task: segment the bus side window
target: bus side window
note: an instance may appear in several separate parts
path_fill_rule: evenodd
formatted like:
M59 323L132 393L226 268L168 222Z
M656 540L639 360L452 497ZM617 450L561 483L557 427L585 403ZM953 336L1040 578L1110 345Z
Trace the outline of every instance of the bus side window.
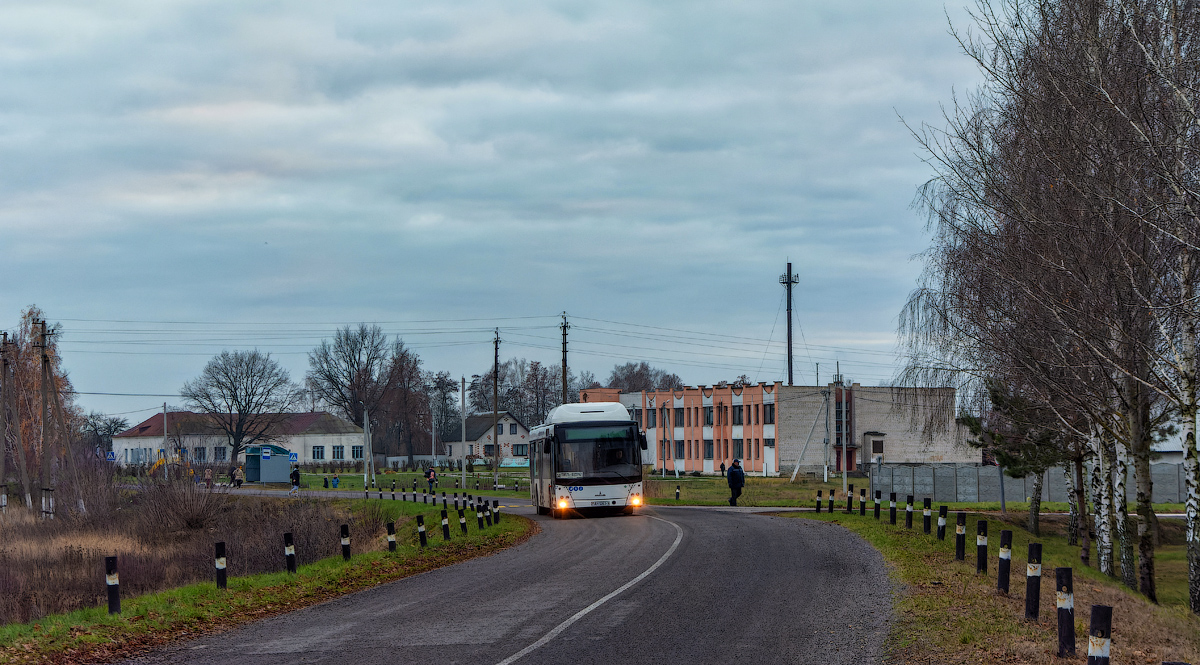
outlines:
M551 445L552 439L548 438L544 441L543 448L543 453L547 455L551 453Z

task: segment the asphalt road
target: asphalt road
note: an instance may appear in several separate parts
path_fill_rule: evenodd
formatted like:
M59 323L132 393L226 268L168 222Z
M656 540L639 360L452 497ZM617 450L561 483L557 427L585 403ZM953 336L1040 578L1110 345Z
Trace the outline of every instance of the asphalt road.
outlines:
M459 664L722 663L740 662L838 664L879 662L891 606L891 589L880 554L855 535L827 523L715 509L651 507L638 516L561 520L539 517L543 531L524 544L501 553L413 577L257 623L227 633L182 643L131 662L259 665L271 663L455 663ZM533 516L528 507L508 511Z

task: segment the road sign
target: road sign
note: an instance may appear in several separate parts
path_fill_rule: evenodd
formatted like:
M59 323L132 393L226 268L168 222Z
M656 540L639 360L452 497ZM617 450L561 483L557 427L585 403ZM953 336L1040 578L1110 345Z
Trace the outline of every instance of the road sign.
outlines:
M293 452L289 452L289 462L294 463L298 462L298 453Z
M116 462L116 456L115 451L108 451L106 454L106 460L109 462Z
M261 460L269 460L271 457L271 453L270 449L265 446L261 448Z

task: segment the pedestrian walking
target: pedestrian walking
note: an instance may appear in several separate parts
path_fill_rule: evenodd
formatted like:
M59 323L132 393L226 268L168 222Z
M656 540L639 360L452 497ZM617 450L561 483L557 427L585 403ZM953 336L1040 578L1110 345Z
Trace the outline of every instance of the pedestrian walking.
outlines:
M723 461L720 466L722 477L726 477L726 465Z
M292 470L290 475L292 486L292 488L289 493L289 496L297 496L300 484L300 473L297 465Z
M204 474L204 481L207 489L212 491L213 485L213 472L211 468L206 468Z
M244 476L242 468L240 466L235 468L232 475L235 488L240 488L242 485Z
M436 482L437 476L436 472L432 466L427 471L425 476L429 486L430 493L434 493L434 487Z
M736 506L738 497L741 495L745 480L743 469L740 465L740 459L734 459L731 466L728 470L727 477L727 481L731 491L731 496L728 503L732 506Z

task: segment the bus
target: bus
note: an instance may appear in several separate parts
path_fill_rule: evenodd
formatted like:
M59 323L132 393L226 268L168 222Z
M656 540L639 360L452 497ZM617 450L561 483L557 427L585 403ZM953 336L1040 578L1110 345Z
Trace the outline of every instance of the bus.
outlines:
M623 405L616 403L562 404L551 411L544 424L534 428L530 435L530 483L531 499L539 514L552 514L556 519L575 514L632 513L644 503L642 476L642 451L647 449L646 438Z

